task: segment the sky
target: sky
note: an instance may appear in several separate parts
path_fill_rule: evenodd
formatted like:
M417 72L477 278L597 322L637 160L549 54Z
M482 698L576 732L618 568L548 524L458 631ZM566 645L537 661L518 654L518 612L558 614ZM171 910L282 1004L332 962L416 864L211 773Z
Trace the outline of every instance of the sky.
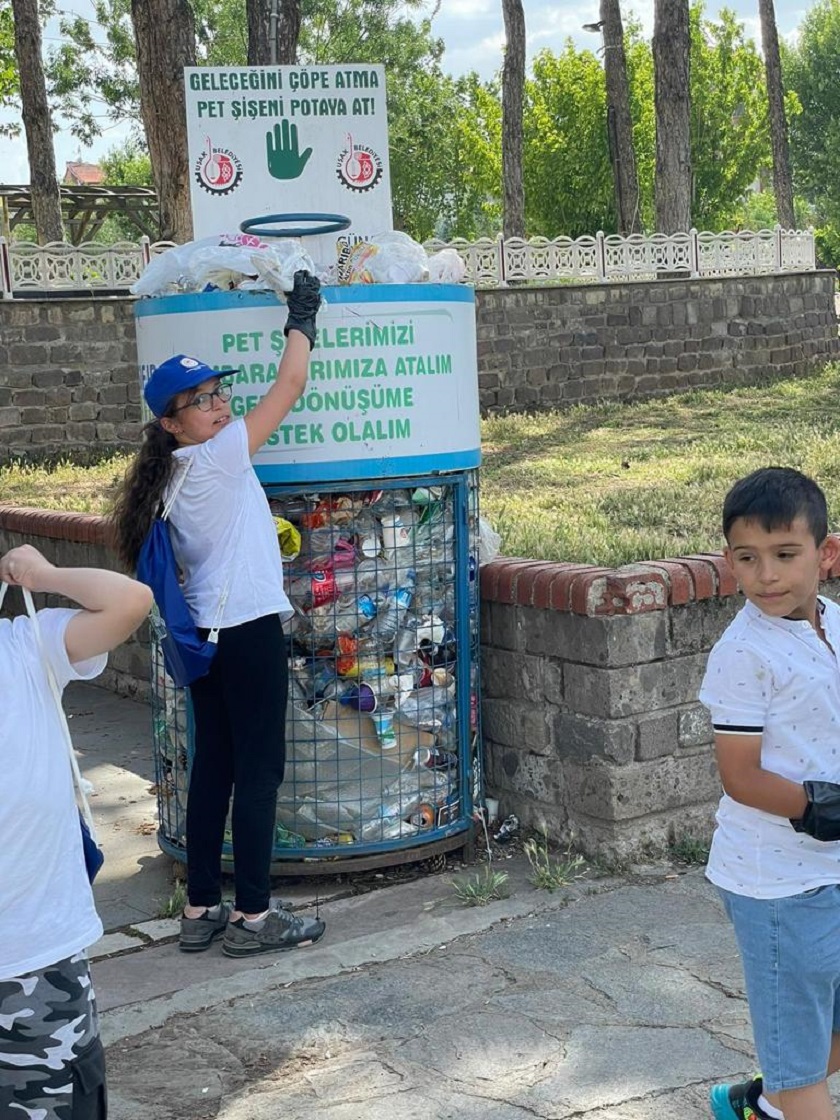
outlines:
M455 76L474 70L487 80L501 67L504 38L501 0L440 0L439 11L433 23L433 31L446 42L443 68ZM598 21L600 0L524 0L528 58L545 48L559 53L570 36L578 47L597 48L599 41L595 35L582 30L582 24ZM78 141L67 133L56 135L56 163L60 179L63 175L66 162L79 159L93 163L128 136L128 127L111 127L93 146L80 149ZM15 141L0 137L0 181L10 184L29 183L25 142L22 136ZM781 36L791 38L810 5L799 0L775 0L778 29ZM760 41L756 0L728 0L727 5L745 22L747 34ZM625 20L632 11L640 20L647 35L652 33L654 0L625 0L622 6ZM70 7L82 14L92 14L92 4L87 0L64 0L59 7ZM45 35L46 46L55 41L56 29L48 26ZM721 5L714 0L707 0L707 13L715 13Z

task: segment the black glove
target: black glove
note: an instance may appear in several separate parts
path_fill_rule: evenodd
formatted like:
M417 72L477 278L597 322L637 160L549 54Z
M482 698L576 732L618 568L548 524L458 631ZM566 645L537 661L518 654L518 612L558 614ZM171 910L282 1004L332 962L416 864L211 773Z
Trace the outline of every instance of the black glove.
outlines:
M826 781L805 781L803 785L809 802L801 819L791 819L790 823L797 832L803 832L821 841L840 841L840 784Z
M314 348L316 336L316 315L321 303L320 290L320 280L303 269L295 273L293 290L286 295L288 315L283 333L288 336L290 330L295 329L304 334L310 342L310 349Z

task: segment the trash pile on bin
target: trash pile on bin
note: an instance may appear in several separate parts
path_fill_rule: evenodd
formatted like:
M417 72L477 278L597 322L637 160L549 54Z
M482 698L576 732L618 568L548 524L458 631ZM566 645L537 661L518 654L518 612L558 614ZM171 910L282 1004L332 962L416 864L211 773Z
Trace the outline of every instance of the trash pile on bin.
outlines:
M290 698L287 713L287 767L278 799L275 849L374 843L410 837L460 819L463 775L469 775L477 738L478 568L498 551L499 537L476 515L474 490L469 500L465 600L459 603L455 521L458 508L454 486L444 484L367 490L352 493L290 494L267 487L284 562L287 591L296 613L284 626L289 637ZM158 657L156 736L159 790L170 820L185 821L188 715L185 691L173 688ZM467 634L468 649L458 649L457 633ZM468 682L469 696L459 697L459 682ZM459 628L458 611L469 616Z
M224 233L176 246L154 256L130 290L137 296L160 296L170 294L238 290L272 290L279 293L292 291L294 273L302 268L318 276L323 285L384 283L393 284L430 282L441 283L462 283L467 269L455 249L446 248L429 256L423 246L401 231L389 231L348 246L337 262L326 265L314 261L297 238L264 239L248 233Z

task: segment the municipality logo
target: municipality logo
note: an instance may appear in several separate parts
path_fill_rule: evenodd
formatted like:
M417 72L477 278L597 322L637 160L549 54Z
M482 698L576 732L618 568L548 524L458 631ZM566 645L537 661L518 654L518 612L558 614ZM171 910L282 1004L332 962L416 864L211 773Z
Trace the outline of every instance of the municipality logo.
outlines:
M352 191L360 193L372 190L381 180L383 173L383 165L380 157L373 148L362 144L354 143L352 135L347 134L348 146L339 154L336 170L337 176L342 185Z
M242 163L233 151L213 144L210 138L206 136L204 150L196 162L194 170L195 179L202 188L212 195L223 196L232 193L240 184L243 174Z

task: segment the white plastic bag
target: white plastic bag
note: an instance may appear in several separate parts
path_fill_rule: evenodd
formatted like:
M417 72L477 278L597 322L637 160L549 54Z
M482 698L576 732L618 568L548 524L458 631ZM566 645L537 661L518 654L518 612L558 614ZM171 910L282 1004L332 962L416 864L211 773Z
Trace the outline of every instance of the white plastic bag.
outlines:
M479 517L479 543L478 554L479 565L491 562L499 553L501 542L501 537L484 518Z
M434 283L463 283L466 275L466 267L463 260L455 249L446 247L428 258L429 280Z
M153 259L130 290L136 295L160 295L172 290L189 291L203 291L209 286L223 288L242 287L288 291L292 290L294 272L302 268L314 273L315 266L298 239L279 239L272 243L250 234L235 233L217 235L184 244L166 251Z
M351 283L380 283L399 284L423 282L429 279L428 257L422 246L404 233L399 231L389 231L377 235L355 245L349 253L346 264L347 279Z
M317 276L317 269L310 256L306 253L298 239L287 238L277 240L270 245L268 252L261 250L252 253L251 262L257 276L254 287L268 288L278 293L289 293L294 288L294 276L297 271L304 270Z

